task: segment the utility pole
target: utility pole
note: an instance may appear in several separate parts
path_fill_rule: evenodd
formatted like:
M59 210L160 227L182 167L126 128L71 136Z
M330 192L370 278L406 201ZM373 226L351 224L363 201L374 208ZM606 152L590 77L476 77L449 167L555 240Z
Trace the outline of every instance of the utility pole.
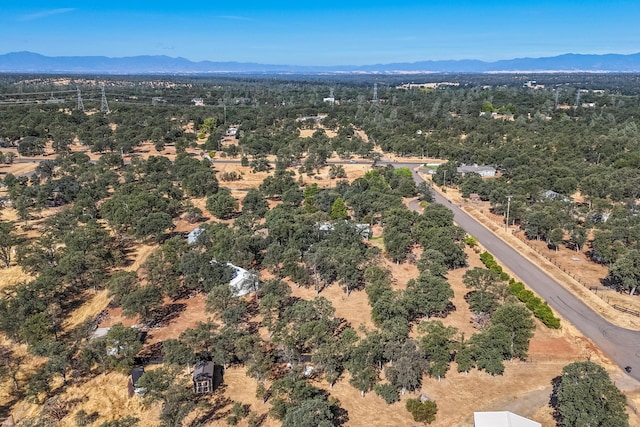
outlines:
M505 228L505 232L508 232L509 220L510 203L512 196L513 198L512 194L507 196L508 202L506 214Z

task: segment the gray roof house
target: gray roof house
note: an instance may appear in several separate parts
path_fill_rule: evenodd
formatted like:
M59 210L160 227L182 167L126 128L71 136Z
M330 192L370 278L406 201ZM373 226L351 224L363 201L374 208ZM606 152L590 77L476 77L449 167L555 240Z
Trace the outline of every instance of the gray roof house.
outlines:
M211 393L214 391L214 362L203 362L205 361L197 363L193 374L193 379L194 393L198 394L202 394Z
M196 243L198 236L203 232L203 228L198 227L193 230L187 235L187 240L188 244L192 244Z
M496 175L496 170L494 167L483 165L479 165L462 165L457 168L457 173L458 173L464 176L467 173L476 173L483 177L492 177Z
M144 373L144 367L136 367L132 369L131 376L129 380L128 385L129 397L132 397L134 394L140 396L144 396L147 390L143 387L138 387L138 382Z

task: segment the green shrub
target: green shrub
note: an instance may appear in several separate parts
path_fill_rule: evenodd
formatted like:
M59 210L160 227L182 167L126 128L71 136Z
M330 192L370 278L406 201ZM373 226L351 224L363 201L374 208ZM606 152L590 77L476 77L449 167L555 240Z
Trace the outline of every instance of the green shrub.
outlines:
M516 282L512 279L509 284L509 290L511 294L517 297L519 293L525 290L524 284L521 282Z
M494 261L494 257L489 253L485 251L486 252L481 253L479 257L480 257L481 261L487 266L488 262Z
M526 302L526 307L530 310L535 314L536 309L543 304L542 300L538 297L534 296Z
M552 311L548 304L544 303L537 306L533 314L542 321L548 328L556 329L560 328L560 319L554 316Z
M522 302L526 304L527 304L527 302L533 298L536 298L533 292L523 287L523 288L517 295L518 299Z
M480 258L484 265L489 269L498 272L501 280L509 281L509 290L511 294L516 296L519 300L525 304L529 310L549 328L558 329L560 326L560 319L555 317L551 308L531 291L526 289L522 282L517 282L507 274L495 260L491 254L486 251L480 254Z
M471 236L467 236L465 239L465 242L468 246L473 248L473 247L477 246L478 242L475 238Z
M383 384L377 384L374 388L375 393L379 396L383 398L387 404L391 404L396 402L400 400L400 396L398 391L396 387L388 383Z
M414 421L419 422L423 422L429 424L435 420L435 416L437 412L437 406L435 402L429 401L422 402L418 399L408 399L406 405L406 409L413 415Z

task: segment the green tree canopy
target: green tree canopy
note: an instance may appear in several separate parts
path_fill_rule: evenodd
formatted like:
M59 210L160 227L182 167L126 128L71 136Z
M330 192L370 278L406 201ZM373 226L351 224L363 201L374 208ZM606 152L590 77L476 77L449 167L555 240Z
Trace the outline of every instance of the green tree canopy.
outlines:
M584 362L574 362L564 367L561 375L555 384L552 399L558 418L558 425L562 427L581 427L585 426L602 427L625 427L629 426L628 414L626 412L626 398L612 382L604 368L590 361Z

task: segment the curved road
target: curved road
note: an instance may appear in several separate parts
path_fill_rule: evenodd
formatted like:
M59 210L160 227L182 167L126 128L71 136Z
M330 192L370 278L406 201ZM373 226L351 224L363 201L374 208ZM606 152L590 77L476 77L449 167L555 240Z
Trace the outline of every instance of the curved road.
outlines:
M622 368L628 366L633 367L630 376L640 381L640 331L629 330L610 323L595 312L578 298L552 279L538 267L475 220L456 205L452 204L439 193L434 192L436 202L448 207L454 214L454 221L476 239L505 266L514 272L532 289L558 313L575 326L584 335L592 340L609 358ZM409 167L412 171L415 183L424 181L415 171L419 164L398 163L397 166Z

